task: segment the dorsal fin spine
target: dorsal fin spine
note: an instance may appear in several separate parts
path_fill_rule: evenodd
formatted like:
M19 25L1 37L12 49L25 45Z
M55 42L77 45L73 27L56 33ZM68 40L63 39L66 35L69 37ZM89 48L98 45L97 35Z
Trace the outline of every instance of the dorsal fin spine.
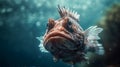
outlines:
M79 17L80 15L76 12L72 10L71 11L68 7L67 9L64 7L62 7L58 6L58 10L59 12L61 17L67 16L72 18L77 21L79 21Z

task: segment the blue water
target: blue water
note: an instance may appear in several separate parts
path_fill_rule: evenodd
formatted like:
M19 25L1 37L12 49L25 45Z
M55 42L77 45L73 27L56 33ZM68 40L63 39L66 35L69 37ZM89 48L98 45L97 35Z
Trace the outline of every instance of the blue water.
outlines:
M62 62L58 62L58 63L53 62L51 54L47 54L40 52L38 45L39 45L39 41L36 38L36 37L45 35L44 34L46 29L46 25L48 21L49 18L52 18L56 20L60 18L60 17L57 11L57 5L65 6L65 7L75 11L79 13L80 15L80 21L79 23L83 28L84 29L88 28L89 26L96 25L96 23L98 23L106 13L107 10L115 3L120 3L120 0L0 0L0 67L5 66L11 66L11 65L16 67L21 66L28 66L51 67L70 67L71 65L66 64ZM95 63L96 65L100 65L98 60L98 62ZM88 66L83 64L83 67ZM96 66L98 67L100 66Z

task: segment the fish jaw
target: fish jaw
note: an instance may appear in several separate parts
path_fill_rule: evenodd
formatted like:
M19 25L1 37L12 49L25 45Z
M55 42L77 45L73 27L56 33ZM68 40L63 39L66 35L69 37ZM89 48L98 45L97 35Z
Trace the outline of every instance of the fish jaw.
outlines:
M62 31L53 31L51 32L45 36L44 40L44 44L45 48L49 51L53 51L52 50L51 48L55 48L66 49L72 50L76 49L74 40L72 38L70 35Z

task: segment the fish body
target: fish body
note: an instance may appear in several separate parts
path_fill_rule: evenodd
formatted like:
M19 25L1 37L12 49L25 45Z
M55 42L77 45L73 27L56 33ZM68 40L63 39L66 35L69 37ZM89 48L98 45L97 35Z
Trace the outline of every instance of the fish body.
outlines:
M87 59L85 55L88 51L94 52L101 55L104 54L104 50L101 44L99 44L97 40L100 39L98 35L103 29L96 26L92 26L85 30L83 30L81 26L79 24L79 16L80 16L77 12L71 11L70 10L65 8L66 7L62 7L58 6L58 11L61 17L61 18L57 20L51 19L49 19L47 26L46 32L44 36L43 37L42 43L44 44L40 44L40 49L41 48L43 48L43 47L54 56L54 61L56 61L60 59L65 62L72 64L78 63L79 62L86 61ZM41 47L41 45L42 45L44 46Z

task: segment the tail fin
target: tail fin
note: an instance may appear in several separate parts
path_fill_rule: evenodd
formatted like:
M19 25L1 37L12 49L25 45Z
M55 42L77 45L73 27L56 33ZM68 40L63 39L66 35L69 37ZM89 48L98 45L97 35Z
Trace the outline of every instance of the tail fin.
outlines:
M96 26L92 26L90 27L86 30L85 29L84 35L85 33L85 39L86 49L89 51L94 52L100 55L103 55L104 54L104 50L102 44L98 43L97 39L98 41L100 38L98 35L103 29Z

